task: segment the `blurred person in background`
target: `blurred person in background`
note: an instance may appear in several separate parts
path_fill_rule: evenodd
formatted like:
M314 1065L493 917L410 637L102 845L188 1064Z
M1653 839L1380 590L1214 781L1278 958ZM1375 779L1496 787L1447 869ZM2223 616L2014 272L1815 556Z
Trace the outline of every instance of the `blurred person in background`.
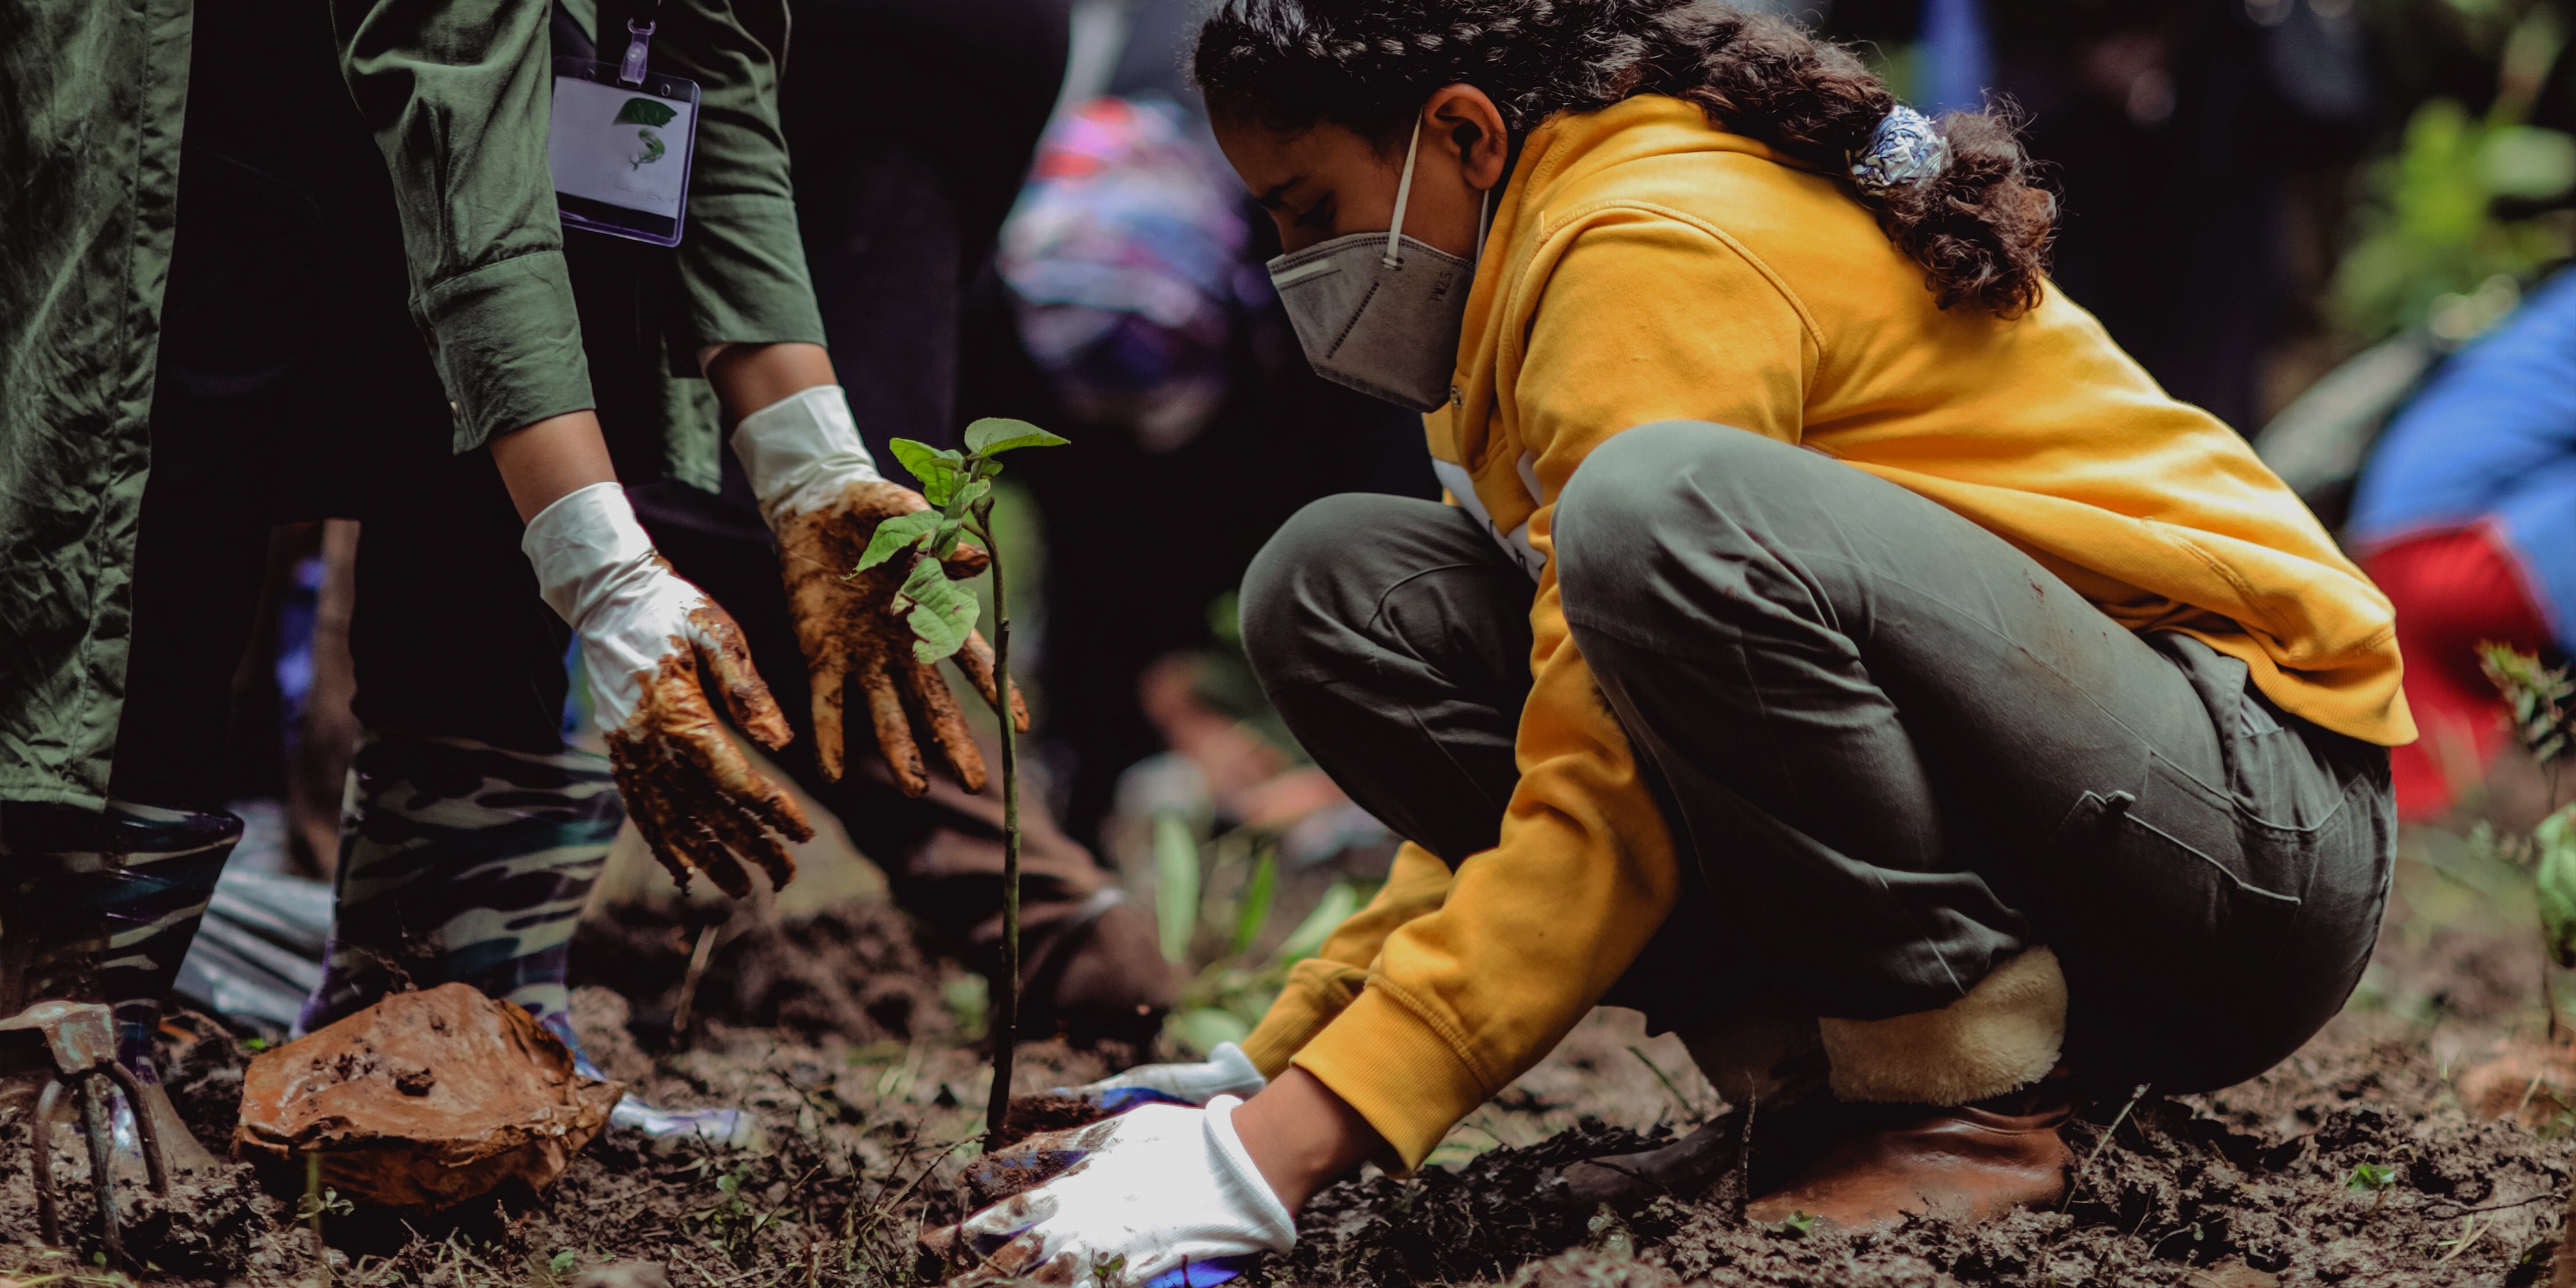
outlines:
M2409 663L2404 684L2424 737L2394 755L2394 778L2401 817L2434 820L2449 810L2460 785L2477 783L2509 734L2503 699L2481 671L2479 646L2492 641L2564 662L2576 632L2576 272L2563 271L2531 294L2504 323L2447 361L2393 418L2362 472L2344 539L2395 606L2398 637Z
M966 356L968 410L1063 426L1079 447L1012 466L1040 510L1046 532L1039 676L1046 701L1039 732L1057 772L1068 831L1105 845L1109 818L1171 808L1213 813L1219 828L1241 821L1230 804L1248 782L1301 773L1299 752L1261 738L1258 719L1225 737L1195 732L1238 724L1225 699L1203 694L1235 648L1210 623L1262 542L1304 502L1346 489L1436 497L1418 422L1400 410L1314 376L1258 266L1277 251L1276 231L1247 202L1217 153L1182 63L1196 11L1190 0L1083 0L1061 105L1029 182L1005 227L998 274L975 297ZM1141 766L1189 764L1194 786Z

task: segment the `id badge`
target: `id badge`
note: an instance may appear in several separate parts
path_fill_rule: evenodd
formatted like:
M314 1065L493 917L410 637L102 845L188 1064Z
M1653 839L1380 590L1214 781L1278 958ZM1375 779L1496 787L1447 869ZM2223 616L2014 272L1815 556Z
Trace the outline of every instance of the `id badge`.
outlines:
M696 81L634 69L637 80L622 79L619 65L573 58L556 58L552 116L548 146L549 161L563 225L671 247L681 241L700 95Z

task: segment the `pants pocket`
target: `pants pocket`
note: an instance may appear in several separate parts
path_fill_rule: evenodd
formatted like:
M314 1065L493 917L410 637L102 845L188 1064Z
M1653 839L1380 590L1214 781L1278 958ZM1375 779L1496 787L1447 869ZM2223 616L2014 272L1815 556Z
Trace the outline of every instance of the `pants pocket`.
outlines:
M2342 809L2306 833L2258 827L2235 801L2155 760L2139 792L2084 793L2046 845L2041 936L2058 951L2070 984L2070 1050L2086 1070L2123 1085L2146 1080L2173 1092L2225 1085L2261 1071L2306 1039L2324 993L2326 1015L2343 996L2312 967L2321 944L2350 944L2351 928L2315 921L2307 900L2311 873L2343 844Z

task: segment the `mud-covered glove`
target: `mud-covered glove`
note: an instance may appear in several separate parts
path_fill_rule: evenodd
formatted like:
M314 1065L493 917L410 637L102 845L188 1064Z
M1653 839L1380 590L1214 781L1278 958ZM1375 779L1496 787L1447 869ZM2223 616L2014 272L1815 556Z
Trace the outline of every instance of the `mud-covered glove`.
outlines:
M741 859L759 865L775 887L785 885L795 870L780 836L803 842L815 834L796 804L779 786L753 768L719 722L702 683L701 668L716 682L737 725L765 746L778 748L792 732L757 673L736 622L698 588L678 576L656 552L618 484L601 483L567 494L530 520L523 541L545 599L578 634L598 724L606 735L614 776L629 813L654 853L685 890L694 869L737 898L751 891Z
M1265 1088L1267 1079L1235 1043L1219 1043L1204 1062L1141 1065L1114 1076L1076 1087L1059 1089L1058 1093L1084 1099L1108 1114L1119 1114L1142 1105L1160 1103L1201 1107L1222 1094L1247 1098Z
M968 791L981 792L987 773L961 709L936 666L915 660L912 633L892 604L913 562L904 556L851 576L880 521L927 508L921 494L882 479L859 436L840 387L817 385L744 416L732 441L777 542L792 615L811 675L818 764L828 779L840 779L845 767L845 710L854 688L899 787L917 797L929 790L917 730L926 735ZM954 657L971 682L990 700L995 688L992 649L978 632ZM962 544L946 566L952 577L977 576L986 564L982 550ZM1015 723L1024 730L1028 720L1014 693Z
M1294 1222L1243 1149L1230 1119L1239 1099L1220 1095L1204 1109L1152 1104L1082 1128L1033 1136L1005 1153L1042 1161L1060 1175L953 1225L924 1235L923 1244L962 1272L949 1281L960 1286L1030 1279L1067 1288L1203 1288L1233 1279L1258 1254L1288 1250L1295 1242Z

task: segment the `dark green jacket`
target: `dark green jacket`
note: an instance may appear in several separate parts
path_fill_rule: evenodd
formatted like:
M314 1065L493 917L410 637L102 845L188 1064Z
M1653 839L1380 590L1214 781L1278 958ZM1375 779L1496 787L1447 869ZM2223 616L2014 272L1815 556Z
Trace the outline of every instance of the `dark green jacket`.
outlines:
M163 283L169 267L189 53L189 0L0 0L0 79L11 102L0 114L0 799L99 806L106 792L124 684L135 537L148 455L147 423ZM374 134L393 180L417 319L455 410L455 450L475 450L496 434L594 404L545 155L552 80L547 5L529 0L331 0L330 12L350 93ZM667 0L658 6L653 67L701 81L703 98L676 304L658 323L669 352L685 355L708 343L823 340L796 229L775 93L788 29L783 0ZM712 486L717 435L704 389L678 362L664 397L669 472Z

